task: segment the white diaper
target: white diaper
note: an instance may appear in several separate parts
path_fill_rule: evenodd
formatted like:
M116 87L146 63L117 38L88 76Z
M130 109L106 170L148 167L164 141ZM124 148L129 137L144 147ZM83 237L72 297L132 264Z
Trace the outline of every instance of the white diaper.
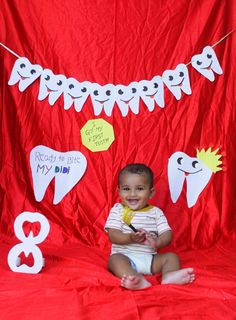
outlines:
M129 259L132 267L136 272L148 275L152 275L151 269L153 257L155 255L149 254L142 255L138 254L125 254Z

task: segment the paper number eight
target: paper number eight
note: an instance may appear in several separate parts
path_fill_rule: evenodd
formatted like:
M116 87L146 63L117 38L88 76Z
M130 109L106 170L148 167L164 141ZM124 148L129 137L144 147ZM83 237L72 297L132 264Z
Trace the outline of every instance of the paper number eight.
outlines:
M50 229L49 223L45 216L39 213L35 212L22 212L15 220L14 225L14 229L16 237L22 242L16 245L9 251L8 258L8 264L11 270L15 272L30 273L38 273L42 268L44 264L44 260L41 251L37 245L38 244L44 241L48 234ZM27 237L24 232L23 227L24 222L32 222L30 223L39 222L40 224L40 230L37 236L34 237L32 230ZM23 251L27 258L31 252L34 259L34 264L31 268L25 264L19 265L19 256Z

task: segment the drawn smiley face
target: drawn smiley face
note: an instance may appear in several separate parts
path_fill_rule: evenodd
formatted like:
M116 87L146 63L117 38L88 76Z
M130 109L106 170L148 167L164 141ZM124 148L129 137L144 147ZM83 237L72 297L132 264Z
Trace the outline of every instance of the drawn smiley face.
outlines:
M212 174L212 170L196 157L189 157L186 153L180 152L176 152L169 158L168 169L168 176L171 198L174 203L176 203L182 191L185 179L187 186L187 201L188 207L192 207L196 202L200 194L203 190L209 181Z
M78 113L82 110L83 106L87 99L90 93L91 89L91 83L88 81L80 82L73 78L69 78L66 80L66 84L64 92L64 109L67 110L74 104L75 109Z
M138 83L136 82L132 82L127 86L119 84L120 85L116 85L116 102L121 112L122 116L126 116L128 114L129 108L134 114L138 114L139 110L139 102L140 98L138 88Z
M168 70L164 71L162 77L163 81L168 88L170 90L177 100L180 100L181 96L181 91L189 95L192 93L190 85L189 75L188 70L185 64L180 64L173 70Z
M109 84L102 86L96 83L93 83L91 87L91 92L90 94L93 105L95 115L98 115L102 112L103 108L106 115L111 116L112 111L115 103L115 87L113 84Z
M19 90L22 92L27 88L41 75L43 68L39 65L35 64L35 65L30 62L27 58L24 57L20 57L22 58L17 59L14 65L10 78L8 82L9 85L14 85L19 82Z
M195 55L192 57L191 62L192 66L200 73L208 79L209 80L214 82L215 78L214 72L218 74L222 74L223 72L220 65L216 55L212 47L208 46L203 49L203 50L201 54Z
M164 106L164 90L162 78L160 76L156 76L150 81L146 80L142 80L138 83L139 93L142 99L150 112L154 110L155 106L155 101L162 109Z
M40 81L40 85L38 98L40 101L48 97L50 106L51 105L53 105L63 92L64 92L66 83L66 78L63 74L55 75L51 70L47 69L44 69L41 75Z

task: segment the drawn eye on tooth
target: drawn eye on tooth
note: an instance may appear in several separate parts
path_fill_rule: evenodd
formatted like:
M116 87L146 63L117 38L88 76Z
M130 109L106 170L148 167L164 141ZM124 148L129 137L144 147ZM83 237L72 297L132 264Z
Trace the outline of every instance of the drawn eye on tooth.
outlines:
M47 81L51 80L50 79L50 76L48 74L44 79Z
M179 157L177 160L177 163L180 165L182 165L183 159L183 157Z
M196 61L197 65L200 65L198 66L202 65L202 62L198 60Z
M212 58L212 55L211 54L207 54L207 58L210 59Z
M20 66L21 69L25 68L26 66L23 62Z
M144 92L148 91L148 87L146 86L144 86L143 89Z
M30 72L32 75L36 73L36 70L34 69L33 68Z
M69 84L69 86L68 86L71 91L74 87L74 85L73 84Z
M194 168L198 168L199 166L199 162L197 161L193 161L192 164L193 169Z
M60 86L62 85L62 81L60 80L61 81L57 82L57 85Z

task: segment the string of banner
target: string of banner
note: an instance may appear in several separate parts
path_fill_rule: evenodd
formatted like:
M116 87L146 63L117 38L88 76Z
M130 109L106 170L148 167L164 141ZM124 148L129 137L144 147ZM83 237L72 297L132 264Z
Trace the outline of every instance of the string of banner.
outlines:
M74 106L75 111L80 112L89 96L91 99L95 116L100 115L103 110L107 116L111 116L115 104L117 105L123 117L127 115L130 110L135 114L139 114L139 103L141 98L149 111L151 112L155 109L156 105L161 108L165 108L164 89L164 85L167 87L177 100L181 99L183 93L190 96L192 94L188 69L189 64L212 83L215 79L215 74L221 75L223 72L215 52L213 48L221 42L236 30L233 29L219 40L211 46L204 47L201 53L192 56L191 61L186 64L178 64L174 70L165 70L162 75L156 75L150 80L133 81L128 85L119 84L117 85L111 84L101 85L87 81L81 82L74 78L68 78L62 74L55 74L49 69L43 69L39 64L33 64L25 57L21 57L5 45L0 42L1 46L17 57L8 82L10 86L18 84L19 91L23 92L40 77L38 100L41 101L47 98L50 105L53 106L60 96L64 95L64 109L67 110Z

